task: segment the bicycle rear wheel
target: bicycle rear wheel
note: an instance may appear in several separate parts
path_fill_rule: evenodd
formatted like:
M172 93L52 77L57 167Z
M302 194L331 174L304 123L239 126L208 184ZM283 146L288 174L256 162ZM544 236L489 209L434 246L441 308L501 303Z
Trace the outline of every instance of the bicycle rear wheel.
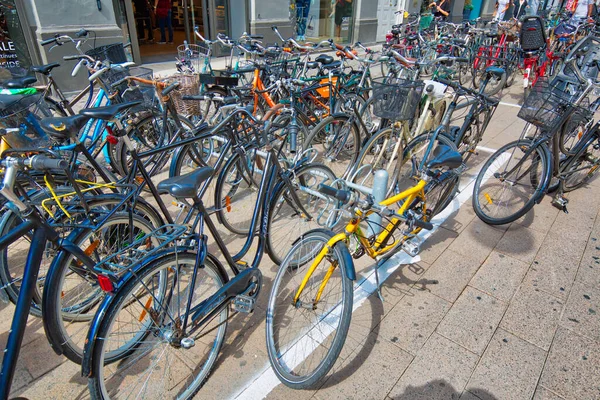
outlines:
M507 224L516 220L527 213L543 195L550 181L549 153L544 144L531 150L533 142L529 140L519 140L507 144L501 148L488 159L477 176L472 199L474 209L479 218L488 224L497 225Z
M322 230L314 230L305 234L292 248L281 264L273 285L267 308L266 335L267 347L270 362L280 381L289 387L296 389L314 388L332 368L344 345L351 319L353 297L352 282L345 273L348 268L353 268L352 259L344 243L339 242L331 248L314 271L297 302L293 301L300 283L318 254L333 236L333 232ZM320 298L316 301L318 295L321 290Z
M170 253L151 262L137 272L137 276L125 282L116 294L101 321L92 359L92 375L89 379L88 385L92 399L127 398L146 397L156 399L190 399L199 390L211 371L223 343L229 308L225 307L198 331L191 334L192 321L183 333L182 325L189 294L193 290L191 307L198 305L218 291L226 282L224 271L208 256L203 267L196 266L196 254L187 252ZM114 363L106 363L106 358L112 353L125 348L129 349L127 356ZM195 286L191 288L193 271L197 272ZM187 344L182 343L182 338L187 339Z
M563 191L568 192L584 186L593 176L596 172L600 164L600 144L597 136L593 136L566 167L564 172L561 173L565 175L562 187Z

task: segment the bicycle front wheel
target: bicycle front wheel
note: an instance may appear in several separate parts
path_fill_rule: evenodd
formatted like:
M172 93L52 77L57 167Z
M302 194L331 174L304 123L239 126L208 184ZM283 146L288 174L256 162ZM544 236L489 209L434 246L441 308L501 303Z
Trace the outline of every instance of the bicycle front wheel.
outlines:
M563 173L565 177L563 181L563 191L568 192L583 186L591 179L596 172L600 163L600 144L596 135L589 139L586 145L582 147L579 153L573 157Z
M346 274L347 268L353 268L352 259L344 243L339 242L330 249L317 266L297 300L293 299L300 288L300 283L319 254L333 236L333 232L322 230L314 230L305 234L292 248L282 263L274 282L267 309L266 332L267 349L270 362L280 381L289 387L296 389L314 388L332 368L345 342L351 318L353 298L352 282Z
M533 141L528 140L517 140L502 147L487 160L478 175L475 183L472 201L475 212L481 220L492 225L500 225L512 222L524 215L534 206L536 201L543 195L548 186L550 179L549 151L543 145L532 148Z
M101 321L92 361L92 377L87 381L92 399L128 398L179 399L190 399L199 390L211 371L223 343L228 315L228 307L217 312L214 318L192 333L190 329L198 328L191 321L184 332L183 330L186 308L191 290L191 307L197 306L214 294L224 285L226 278L223 271L208 256L202 268L196 265L196 254L187 252L169 253L149 263L119 289ZM105 363L107 357L117 349L129 348L127 356L114 363ZM193 284L193 273L197 274Z

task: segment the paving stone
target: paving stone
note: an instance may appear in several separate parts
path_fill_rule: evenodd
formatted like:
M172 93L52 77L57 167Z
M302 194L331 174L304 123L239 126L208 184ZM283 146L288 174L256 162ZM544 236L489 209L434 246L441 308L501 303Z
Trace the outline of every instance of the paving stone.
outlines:
M471 287L467 287L456 301L450 310L439 325L436 331L447 338L465 347L475 353L481 355L484 351L489 341L493 335L503 315L506 308L506 303Z
M316 399L383 399L400 377L411 362L413 358L410 354L400 349L390 342L373 333L367 339L362 347L350 357L352 359L341 369L336 371L315 394Z
M428 339L431 334L450 308L451 304L427 291L413 289L386 315L379 327L379 335L382 339L387 340L414 355L418 352Z
M422 261L412 264L402 265L391 274L386 281L381 284L380 289L382 296L384 297L383 306L384 315L391 311L398 302L406 295L410 292L413 286L420 288L428 288L430 284L424 276L430 265ZM376 291L372 296L378 298Z
M494 250L479 269L469 284L474 287L504 301L509 301L512 297L517 289L527 271L529 264L523 262Z
M560 212L557 216L551 228L551 232L561 235L565 239L587 240L592 230L595 219L595 210L593 214L587 214L584 209L582 210L574 211L567 214Z
M587 337L600 341L600 284L576 282L572 289L563 314L560 323L571 330Z
M436 260L458 235L457 233L440 227L421 247L421 251L419 255L422 261L431 264L436 261Z
M19 361L23 363L33 378L35 379L45 374L66 361L65 357L57 355L53 350L45 337L41 337L25 346L22 346L19 357Z
M546 350L548 350L554 336L564 304L561 300L526 283L524 283L513 298L501 323L501 327L522 338Z
M551 391L540 385L539 385L536 390L535 394L532 400L564 400L564 398L556 394Z
M451 250L447 249L427 271L423 277L428 283L426 289L450 302L454 302L467 285L481 264L479 261L468 256L462 255Z
M551 204L552 198L551 196L544 196L541 202L534 207L527 214L515 221L516 224L542 232L548 232L551 228L560 210L559 210Z
M546 232L541 232L536 230L530 229L518 224L512 224L498 243L495 249L497 251L527 263L531 263L534 259L546 235Z
M442 228L458 233L462 233L466 228L476 217L476 215L472 207L467 206L462 206L456 211L451 214L441 225Z
M74 363L70 362L66 362L51 371L41 379L38 380L19 391L13 392L12 394L31 399L50 399L54 400L71 399L86 399L90 397L87 387L87 378L81 377L81 367Z
M584 337L565 328L560 327L554 340L540 380L540 384L563 397L569 399L598 399L600 395L600 352L600 345L597 341Z
M458 399L471 374L478 360L477 356L455 343L439 335L434 333L415 358L404 374L393 388L389 395L392 399Z
M500 240L504 233L502 228L490 226L478 219L474 219L469 225L461 234L461 235L452 242L449 249L457 253L477 260L481 265L488 256Z
M562 299L566 300L575 276L577 272L578 266L586 245L586 240L573 238L567 239L562 235L552 231L546 237L534 261L525 278L525 281L531 283L531 285Z
M546 352L539 348L499 328L490 343L467 385L466 390L480 397L492 395L499 399L529 399L533 394L545 360Z

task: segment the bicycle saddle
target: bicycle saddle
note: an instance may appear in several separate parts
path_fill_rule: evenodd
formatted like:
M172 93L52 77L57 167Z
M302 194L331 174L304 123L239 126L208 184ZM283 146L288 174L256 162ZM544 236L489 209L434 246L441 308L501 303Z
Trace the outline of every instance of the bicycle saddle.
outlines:
M453 38L452 41L454 44L462 46L462 45L466 45L466 41L465 39L457 38Z
M73 115L75 116L45 118L40 121L40 127L53 138L61 142L65 141L71 137L76 137L80 131L91 118L91 117L83 115Z
M4 111L5 113L9 113L7 109L18 102L22 99L28 95L16 95L0 94L0 109ZM13 112L16 111L15 109Z
M418 35L416 34L412 34L406 37L408 38L405 38L409 41L417 41L418 39Z
M316 57L315 61L320 63L324 65L328 65L332 63L333 63L334 60L333 57L325 54L322 54L317 57Z
M488 75L489 74L499 77L501 77L505 72L505 70L503 68L495 66L489 66L491 67L487 67L485 71Z
M165 180L159 183L157 187L159 193L167 193L176 198L191 198L195 197L202 184L213 175L214 171L213 167L205 166L206 167L201 167L187 174L174 177Z
M29 86L37 81L37 78L34 76L24 76L26 77L14 78L4 81L2 85L6 88L14 89L21 88L25 88Z
M61 65L58 63L49 63L49 64L38 66L32 66L31 69L32 71L40 73L44 75L48 75L52 69L56 68L57 67Z
M441 167L447 167L451 169L457 168L462 165L462 157L459 153L448 146L444 145L438 145L433 152L433 156L434 158L427 163L427 169L433 169Z
M133 101L135 102L120 103L108 106L83 109L79 112L80 115L84 115L90 117L103 120L111 120L115 118L115 116L128 110L142 103L139 101Z

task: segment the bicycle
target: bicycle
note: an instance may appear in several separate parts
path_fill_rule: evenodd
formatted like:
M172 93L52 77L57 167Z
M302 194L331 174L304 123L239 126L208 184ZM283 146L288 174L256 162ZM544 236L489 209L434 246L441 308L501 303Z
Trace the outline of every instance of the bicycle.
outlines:
M267 145L262 177L249 232L242 250L236 255L230 254L197 192L215 171L209 167L204 167L185 175L168 179L159 184L160 190L180 200L191 200L197 217L184 235L173 239L179 243L173 251L166 251L147 259L113 286L112 298L104 301L90 328L81 374L89 378L89 387L92 398L109 398L113 394L145 391L147 385L160 392L159 397L171 397L172 390L187 398L199 390L215 362L224 338L231 303L237 312L251 313L262 284L262 275L258 267L266 246L269 212L274 200L271 195L279 182L287 188L288 198L309 219L310 215L287 178L272 147ZM179 377L175 388L165 388L162 378L149 379L125 378L124 369L136 375L135 370L153 358L155 344L161 353L163 346L184 351L180 356L187 360L187 349L201 350L194 362L195 367L193 372L180 371L186 364L176 363L172 367ZM111 331L120 317L126 319L128 315L135 315L135 324L129 337L112 340ZM229 280L222 264L207 251L207 237L203 232L206 225L234 276ZM105 364L105 354L123 341L130 342L128 354L121 358L119 363ZM242 260L249 251L256 235L258 238L258 248L250 265ZM196 283L209 287L195 297ZM268 123L261 135L261 140L268 143ZM158 341L152 343L144 339L154 337L153 332L159 334ZM253 119L249 112L242 108L237 112ZM154 373L154 363L150 362L149 374ZM165 366L159 374L172 370ZM160 286L145 282L163 282ZM164 336L158 332L173 332ZM163 278L152 279L162 273ZM188 379L179 379L185 374Z
M553 200L554 205L566 212L567 200L562 196L562 192L579 186L578 182L565 184L577 170L570 169L574 164L579 162L593 143L589 136L595 134L595 128L589 130L573 148L574 155L562 160L560 153L560 137L559 132L569 117L577 112L584 113L586 106L581 102L592 89L600 85L583 75L579 69L576 57L569 55L564 64L574 71L580 84L585 88L575 94L565 91L557 78L551 82L539 80L526 100L518 116L541 130L539 135L523 137L502 147L487 160L476 178L473 195L473 207L479 218L488 224L497 225L513 222L528 212L535 204L539 203L543 196L553 185L552 178L558 179L558 191ZM591 165L588 169L592 175L596 168L596 159L591 159ZM584 47L577 52L584 53L590 50ZM524 132L528 131L527 125Z
M370 195L363 201L354 192L321 185L320 190L335 201L353 208L352 217L342 233L336 234L328 230L320 229L308 231L298 239L281 264L274 282L267 308L266 337L269 360L277 376L286 386L296 389L316 388L334 364L344 344L348 331L352 312L353 294L352 281L357 278L352 259L366 255L377 260L375 271L423 228L430 231L433 227L429 220L431 213L427 204L428 194L438 186L452 180L453 173L441 173L438 169L448 168L452 170L462 167L461 155L447 146L439 146L431 153L434 137L419 165L420 176L416 185L377 204ZM370 230L375 230L373 235L366 235L360 225L374 212L389 221L384 225L369 224ZM405 249L415 255L417 250L406 245ZM392 204L400 204L397 212L389 208ZM413 170L418 162L413 160ZM393 237L398 230L400 237Z

